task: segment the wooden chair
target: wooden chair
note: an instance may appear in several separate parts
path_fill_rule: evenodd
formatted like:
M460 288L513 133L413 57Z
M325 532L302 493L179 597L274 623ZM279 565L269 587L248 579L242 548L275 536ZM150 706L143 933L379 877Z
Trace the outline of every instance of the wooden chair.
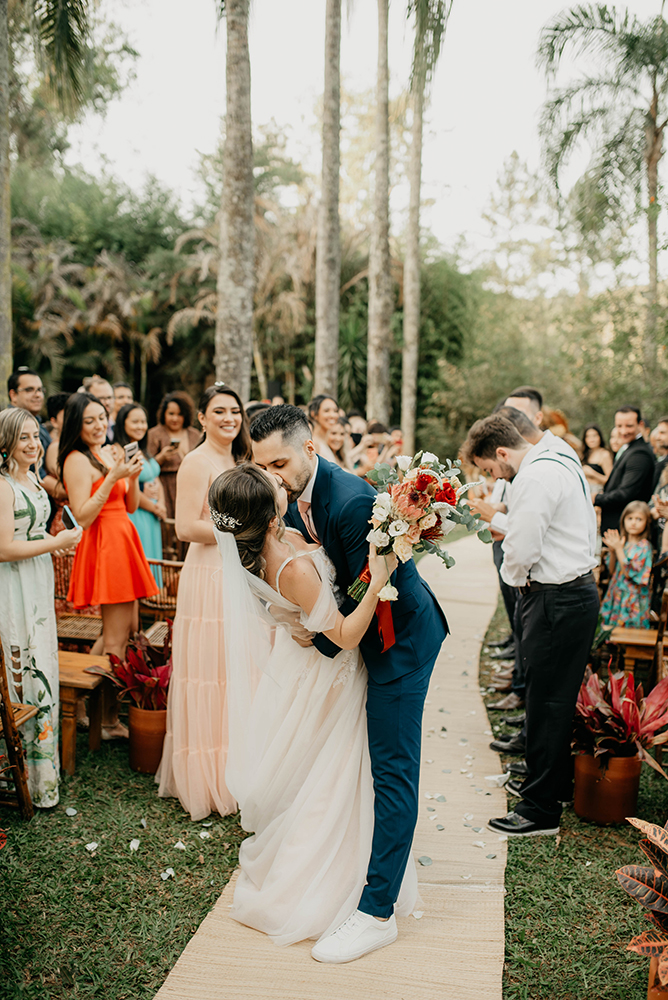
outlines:
M159 647L163 647L168 633L168 623L165 621L155 621L145 632L146 637L152 645Z
M176 562L165 560L148 559L149 564L160 588L158 594L152 597L140 598L139 603L141 611L153 616L156 620L168 617L173 618L175 614L179 580L183 562Z
M57 631L59 643L68 643L92 646L101 634L102 630L102 620L100 615L82 614L68 610L57 614ZM51 554L54 568L55 598L56 602L62 602L66 608L70 577L74 558L72 552L61 555Z
M14 791L7 789L0 790L0 803L18 807L23 818L30 819L35 813L28 787L25 757L19 729L25 722L37 715L38 707L17 703L12 703L10 699L2 644L0 642L0 737L5 740L9 765L3 771L0 781L5 782L8 778L14 783Z
M662 596L661 605L656 626L648 629L616 627L611 634L609 641L623 648L625 672L636 671L637 664L648 668L648 679L646 691L666 676L664 665L664 635L668 618L668 589L664 589Z

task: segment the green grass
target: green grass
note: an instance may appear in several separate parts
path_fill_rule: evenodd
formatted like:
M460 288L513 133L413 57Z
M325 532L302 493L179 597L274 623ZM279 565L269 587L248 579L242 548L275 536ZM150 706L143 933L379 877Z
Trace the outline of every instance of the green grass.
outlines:
M236 866L239 846L243 836L236 816L211 816L211 827L192 822L176 800L158 798L153 776L137 775L129 769L127 743L104 744L98 753L88 753L86 737L78 737L76 774L61 783L61 802L54 810L38 811L29 823L7 808L0 810L0 827L6 832L7 843L0 853L0 995L3 1000L48 1000L55 998L103 998L107 1000L142 1000L152 998L196 929L216 901ZM175 877L163 881L159 873L173 867ZM129 843L134 838L141 840L138 852L130 852ZM94 841L100 845L92 856L84 846ZM79 811L69 818L64 810L71 805ZM187 846L184 852L173 847L179 839ZM199 833L206 828L211 838L201 839Z
M619 887L614 872L622 865L646 860L637 845L641 835L628 824L603 828L580 820L569 807L562 816L560 838L533 838L511 840L508 844L505 908L506 946L503 991L505 1000L646 1000L649 960L626 950L627 942L649 925L642 909ZM663 825L668 817L668 784L645 767L642 775L637 815ZM489 641L507 634L508 626L501 601L485 638ZM492 663L482 648L480 667L481 685L491 677ZM494 716L503 713L489 713L495 727L500 726ZM500 696L495 693L486 700L495 700ZM500 732L512 730L499 727ZM511 806L516 800L509 796Z

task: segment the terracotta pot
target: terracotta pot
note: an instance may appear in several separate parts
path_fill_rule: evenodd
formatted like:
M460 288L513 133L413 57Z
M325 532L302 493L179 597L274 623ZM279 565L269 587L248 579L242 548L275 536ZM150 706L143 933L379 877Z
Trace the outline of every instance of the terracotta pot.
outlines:
M635 815L637 803L642 762L639 757L610 757L607 766L604 770L599 761L591 755L579 754L575 756L575 784L574 807L576 814L582 818L603 825L624 823L626 817Z
M129 762L132 769L140 773L155 774L161 759L164 739L166 731L166 710L151 710L141 709L134 705L129 705Z
M668 987L663 987L659 981L657 973L659 961L657 957L651 957L650 962L648 986L647 996L647 1000L667 1000L668 996Z

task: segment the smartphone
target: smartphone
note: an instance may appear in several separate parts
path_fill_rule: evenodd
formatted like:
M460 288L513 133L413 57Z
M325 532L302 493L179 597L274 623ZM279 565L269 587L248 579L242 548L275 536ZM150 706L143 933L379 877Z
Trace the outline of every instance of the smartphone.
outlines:
M174 449L178 449L178 448L180 444L180 440L178 439L172 439L170 442L170 448Z
M138 442L134 441L124 446L124 459L127 464L130 461L138 451Z
M67 529L74 529L80 526L76 520L68 505L64 505L62 511L62 519L63 523Z

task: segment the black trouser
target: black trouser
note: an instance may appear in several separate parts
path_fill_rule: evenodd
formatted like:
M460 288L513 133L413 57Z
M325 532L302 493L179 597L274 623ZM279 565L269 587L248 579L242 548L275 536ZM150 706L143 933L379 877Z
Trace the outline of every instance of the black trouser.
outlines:
M573 770L570 746L575 706L596 628L599 608L598 591L592 578L581 585L570 584L544 589L536 588L520 595L518 609L522 628L521 647L526 679L526 758L528 776L522 787L522 800L514 811L544 827L557 826L561 813L561 802L572 799L572 778Z
M524 700L525 694L526 683L524 662L522 656L522 624L520 594L518 588L512 588L516 596L516 603L514 617L514 626L513 631L515 647L515 654L512 681L512 692L516 694Z
M518 592L517 588L511 587L502 579L500 572L504 556L501 539L493 541L493 557L495 566L498 574L500 587L511 630L514 633L515 611L517 602Z

